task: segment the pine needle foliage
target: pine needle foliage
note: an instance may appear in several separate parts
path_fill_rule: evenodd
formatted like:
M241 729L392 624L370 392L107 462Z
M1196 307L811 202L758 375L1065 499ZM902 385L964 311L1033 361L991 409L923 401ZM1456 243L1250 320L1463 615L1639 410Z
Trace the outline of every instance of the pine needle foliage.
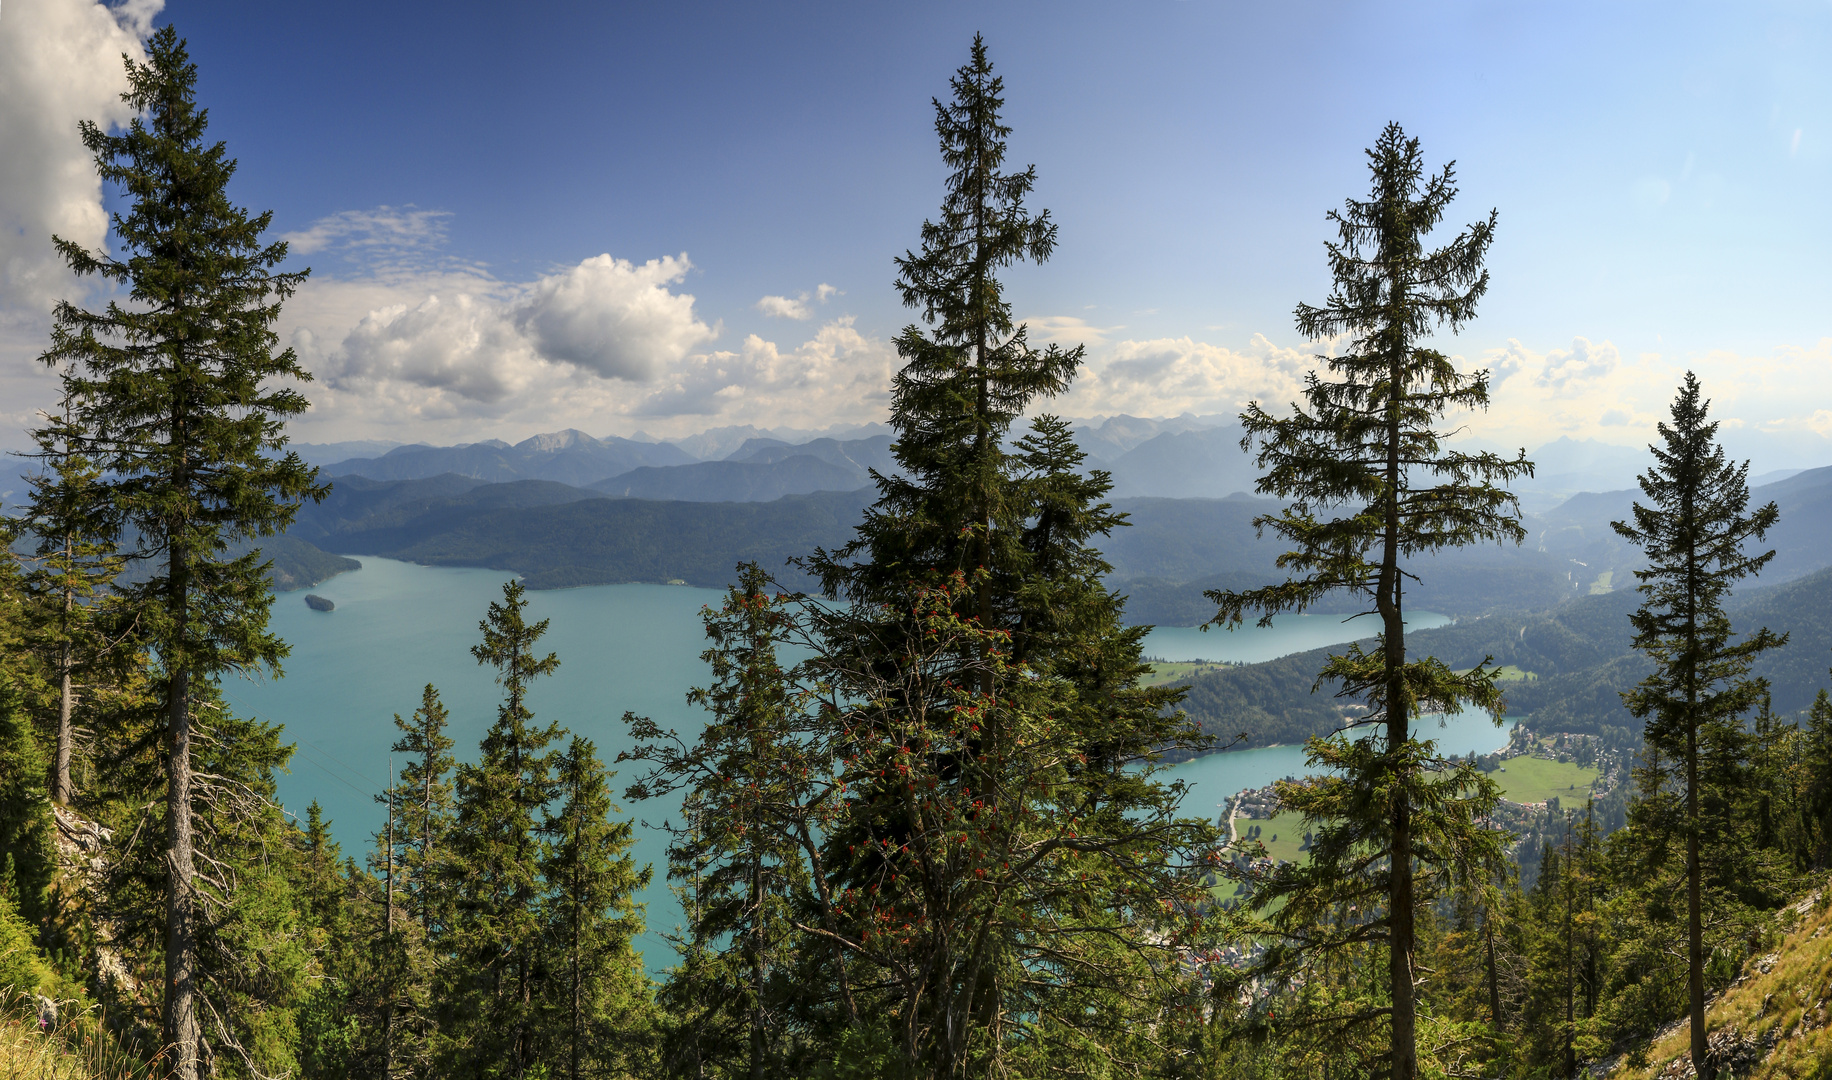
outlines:
M277 672L286 646L266 629L272 597L258 549L233 559L224 554L232 542L285 529L302 498L322 498L326 490L295 453L283 452L285 419L305 411L307 401L291 384L311 381L291 350L276 351L275 319L305 274L273 272L286 256L286 244L262 242L272 214L250 215L227 197L235 165L222 144L204 142L208 114L195 103L196 69L175 30L167 25L150 38L146 65L128 61L125 100L138 114L123 133L111 136L87 121L80 130L103 182L118 187L128 206L111 219L119 257L58 239L57 249L77 276L97 276L127 292L96 313L67 302L57 304L47 364L63 368L72 400L68 442L105 476L91 490L109 538L130 532L138 538L136 557L157 565L149 578L121 589L162 671L167 774L167 932L164 1036L178 1080L195 1080L205 1025L198 923L202 920L194 823L213 796L208 778L193 775L199 701L205 684L224 673L266 668Z
M554 791L561 805L542 819L540 871L547 891L541 908L547 969L541 1010L542 1054L551 1075L572 1080L640 1074L651 1066L649 1020L650 987L631 942L644 925L634 894L649 883L649 867L637 868L630 853L634 832L631 822L614 820L608 774L591 740L575 735L554 761Z
M126 662L128 650L117 647L132 628L111 625L120 605L108 602L107 591L125 566L107 534L106 501L97 489L103 474L80 449L81 433L73 425L71 388L66 382L61 410L32 432L42 469L30 479L27 505L17 525L33 538L31 568L21 581L36 616L30 629L31 644L43 659L59 696L49 796L66 806L76 797L72 773L78 735L75 713L86 681L104 681L109 673L101 669L106 661Z
M854 541L835 554L819 553L809 562L830 596L863 598L898 589L929 574L999 572L1014 553L1028 508L1012 493L1002 442L1013 423L1035 399L1066 390L1084 350L1031 346L1025 326L1015 324L997 272L1020 261L1045 262L1054 251L1058 231L1047 210L1033 214L1025 204L1037 181L1034 165L1021 172L1003 172L1011 129L1001 118L1005 84L993 71L984 40L976 35L969 60L950 78L951 100L934 102L935 128L949 173L938 219L923 222L920 249L898 257L896 287L905 305L920 311L929 331L910 324L895 342L903 365L893 380L891 416L899 474L872 474L881 494ZM986 579L973 592L977 616L990 626L998 617L993 583Z
M1633 505L1633 520L1612 523L1617 533L1642 549L1650 565L1636 574L1644 604L1630 616L1634 646L1654 661L1655 671L1622 698L1632 714L1646 722L1645 739L1680 770L1685 803L1682 826L1686 847L1688 1006L1694 1062L1706 1062L1704 869L1701 858L1703 818L1701 766L1708 765L1712 745L1741 741L1744 715L1759 705L1766 688L1747 674L1758 654L1783 645L1787 638L1762 628L1737 641L1722 603L1736 582L1759 573L1776 553L1746 554L1745 544L1763 539L1780 515L1774 502L1750 512L1746 463L1732 464L1716 440L1717 423L1708 419L1709 405L1695 376L1688 372L1659 431L1662 444L1649 447L1656 462L1639 480L1648 502Z
M457 923L443 1029L463 1033L454 1058L467 1076L523 1075L537 1062L535 988L542 976L538 814L554 796L550 744L560 736L558 725L535 726L526 700L531 683L560 666L556 654L538 655L534 649L550 623L527 621L525 591L519 580L505 582L502 602L492 602L480 627L484 640L471 650L480 664L494 666L505 696L480 746L480 761L458 767L451 868Z
M1499 840L1482 822L1497 796L1492 783L1468 765L1445 762L1412 728L1420 716L1473 706L1501 716L1497 671L1486 663L1460 675L1432 657L1407 657L1404 598L1410 560L1448 547L1522 540L1518 505L1505 482L1532 471L1525 458L1449 450L1448 415L1487 408L1489 373L1464 373L1427 339L1441 327L1455 332L1472 319L1490 280L1483 262L1494 235L1494 212L1437 249L1425 244L1457 194L1452 166L1427 175L1418 142L1392 123L1368 152L1371 193L1328 214L1339 236L1325 245L1335 285L1323 306L1298 305L1296 327L1311 340L1347 338L1347 347L1307 375L1302 400L1281 417L1253 402L1242 415L1243 444L1265 471L1256 489L1288 504L1254 522L1292 545L1277 562L1294 576L1284 583L1244 592L1211 591L1218 625L1235 626L1252 610L1266 626L1279 613L1301 611L1339 589L1362 599L1381 628L1372 652L1355 645L1330 659L1318 676L1363 710L1350 726L1379 726L1384 738L1311 740L1308 760L1328 776L1280 786L1280 798L1318 831L1308 865L1284 868L1254 894L1261 911L1278 910L1266 929L1279 943L1265 954L1268 965L1319 972L1330 956L1357 954L1370 964L1384 951L1386 977L1326 1002L1313 987L1310 1029L1386 1058L1363 1064L1397 1080L1417 1076L1416 917L1459 873L1490 880L1484 868L1499 858Z

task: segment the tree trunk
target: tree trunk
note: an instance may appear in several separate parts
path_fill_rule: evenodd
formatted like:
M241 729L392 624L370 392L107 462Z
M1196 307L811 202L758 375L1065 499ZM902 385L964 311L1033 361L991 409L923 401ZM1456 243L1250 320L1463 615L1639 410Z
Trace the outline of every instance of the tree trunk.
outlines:
M72 801L74 792L70 774L73 741L72 722L74 688L72 677L73 655L72 645L67 636L62 644L59 661L60 677L60 703L54 762L52 800L66 806ZM66 594L66 613L72 599Z
M1492 1025L1496 1032L1501 1031L1503 1026L1498 986L1498 974L1493 937L1492 919L1485 917L1484 933L1486 952L1486 969Z
M172 670L168 696L168 722L170 738L167 811L167 917L165 1007L163 1041L172 1053L172 1080L198 1080L199 1027L196 998L196 966L193 826L191 800L191 722L188 699L189 669L181 663ZM182 593L177 608L184 612Z
M1409 705L1404 676L1405 656L1402 579L1399 567L1399 497L1403 477L1399 457L1405 389L1403 357L1392 357L1387 417L1385 531L1381 573L1376 602L1383 626L1386 693L1387 750L1395 768L1405 768L1401 755L1409 739ZM1416 1073L1416 1008L1413 979L1413 956L1416 934L1409 793L1406 786L1411 777L1399 777L1391 812L1392 845L1390 850L1389 935L1389 979L1392 1004L1390 1080L1414 1080Z
M1689 716L1687 739L1687 864L1688 942L1688 981L1691 1053L1695 1071L1702 1080L1711 1080L1714 1073L1707 1060L1707 1038L1703 957L1700 849L1698 822L1697 723Z
M383 1032L383 1080L392 1080L394 1049L394 1022L396 991L394 982L396 954L395 925L394 862L394 800L392 767L390 766L387 822L385 896L385 946L387 959Z

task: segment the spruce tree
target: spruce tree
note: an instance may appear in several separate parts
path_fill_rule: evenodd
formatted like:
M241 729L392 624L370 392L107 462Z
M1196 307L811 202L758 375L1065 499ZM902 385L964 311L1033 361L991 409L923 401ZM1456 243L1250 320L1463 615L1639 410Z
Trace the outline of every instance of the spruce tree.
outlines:
M52 800L68 805L76 794L71 773L75 744L74 715L83 681L114 648L103 604L104 593L123 569L123 562L106 536L105 504L95 489L103 475L76 447L81 434L72 427L71 387L66 379L61 411L33 433L42 470L30 479L30 497L20 524L34 539L32 568L23 583L38 612L32 635L37 650L44 656L59 691L50 790Z
M1348 338L1341 352L1319 358L1327 374L1312 371L1290 416L1276 416L1254 401L1242 415L1244 450L1257 447L1258 491L1288 502L1284 509L1255 520L1293 546L1278 562L1297 576L1281 584L1243 592L1212 592L1218 625L1237 626L1251 609L1265 626L1279 613L1301 611L1341 589L1367 604L1380 629L1372 653L1356 645L1329 659L1319 680L1340 685L1339 697L1366 707L1352 727L1379 726L1382 739L1311 740L1308 760L1333 774L1312 783L1283 784L1280 799L1319 829L1310 860L1254 895L1261 908L1278 901L1284 946L1268 951L1268 960L1302 965L1327 952L1378 944L1386 951L1384 985L1376 999L1315 1018L1326 1026L1387 1028L1364 1046L1383 1044L1391 1080L1416 1077L1416 920L1451 875L1497 857L1499 845L1480 823L1497 797L1492 783L1468 765L1442 761L1412 727L1422 715L1472 706L1502 715L1496 669L1485 663L1459 675L1434 658L1409 658L1406 645L1405 585L1425 571L1416 559L1446 548L1523 538L1517 501L1501 484L1532 471L1526 459L1448 449L1446 414L1487 408L1488 372L1465 373L1426 340L1440 327L1456 331L1471 319L1489 281L1483 262L1494 235L1494 212L1435 250L1425 245L1457 193L1451 165L1428 177L1417 141L1392 123L1368 152L1371 194L1329 214L1339 238L1326 245L1335 286L1323 306L1298 305L1296 327L1309 340ZM1336 911L1353 905L1365 914L1357 924L1341 923Z
M1810 866L1822 869L1832 864L1832 695L1822 688L1817 693L1808 713L1807 726L1802 738L1801 814L1804 819L1803 830Z
M398 918L385 914L382 935L394 945L389 973L397 979L388 996L389 1015L384 1019L384 1072L400 1066L415 1076L429 1075L435 1039L433 993L438 975L439 947L451 924L452 899L448 890L450 833L453 827L452 740L445 732L450 718L436 688L430 683L423 688L421 705L407 720L395 713L394 723L401 736L390 749L408 757L382 798L388 806L387 833L377 839L396 855L382 864L385 913L400 910Z
M830 750L801 671L783 666L778 651L807 646L797 603L777 590L759 565L746 563L718 609L707 608L702 616L710 646L702 655L712 671L711 684L693 689L688 698L711 715L691 744L644 717L626 716L636 745L622 757L647 762L651 770L629 788L630 798L649 799L680 792L684 822L672 828L669 875L684 895L688 926L680 947L686 961L671 974L665 994L681 1016L670 1057L757 1078L800 1067L788 1054L809 1033L792 1029L791 1020L826 1014L855 1022L844 953L833 938L808 938L795 928L804 917L831 935L838 927L819 852L820 806L836 794Z
M540 831L544 840L540 868L546 896L542 913L548 955L543 1036L549 1073L573 1079L627 1075L647 1064L650 990L631 942L642 931L642 914L633 896L649 882L649 868L637 869L630 854L634 825L614 819L607 774L591 740L576 735L554 761L555 790L560 809L545 816Z
M953 75L949 102L935 101L936 129L949 174L939 219L923 223L921 248L897 259L899 295L924 318L897 339L903 365L892 384L897 476L874 476L880 494L849 546L808 560L829 599L851 602L807 609L815 650L808 682L828 688L821 716L843 794L819 833L853 974L837 987L876 986L861 1015L895 1018L890 1031L907 1067L944 1075L1019 1067L1047 1071L1064 1046L1126 1056L1174 975L1178 920L1192 910L1184 860L1207 826L1177 818L1178 790L1137 767L1165 748L1193 745L1194 735L1173 710L1176 691L1136 689L1143 630L1123 626L1123 602L1099 581L1106 568L1091 543L1124 520L1102 501L1111 483L1104 474L1080 475L1082 459L1061 422L1038 418L1029 439L1007 446L1014 423L1039 399L1065 390L1081 360L1081 349L1033 348L1012 315L997 273L1018 261L1046 261L1058 235L1048 215L1027 209L1036 171L1005 172L1004 87L977 36L968 62Z
M1685 799L1683 829L1686 851L1688 994L1693 1066L1708 1080L1713 1070L1706 1054L1703 829L1701 765L1710 743L1741 739L1743 716L1760 702L1764 688L1747 674L1757 655L1786 641L1763 628L1737 642L1722 603L1736 582L1758 573L1775 553L1745 554L1745 543L1762 540L1780 515L1773 501L1751 513L1748 508L1747 462L1733 466L1716 440L1717 423L1708 420L1709 405L1695 376L1689 371L1671 407L1670 421L1659 424L1662 445L1650 446L1656 462L1638 481L1649 503L1633 505L1633 522L1613 522L1616 532L1642 549L1650 565L1636 573L1644 603L1629 619L1636 633L1632 643L1655 663L1655 672L1622 698L1632 714L1646 723L1645 739L1679 767Z
M535 982L541 977L539 836L537 814L553 796L551 743L561 735L557 725L536 726L526 700L532 680L552 673L560 665L556 654L536 655L535 648L549 621L527 622L524 586L511 579L480 625L484 640L471 651L481 665L494 666L505 696L494 722L481 742L479 762L459 766L456 775L456 824L452 834L450 877L457 923L449 975L447 1040L465 1074L494 1075L499 1064L508 1075L519 1077L535 1064Z
M836 554L820 553L810 562L829 595L862 599L902 589L912 578L962 571L974 579L970 613L989 627L1000 621L994 578L1006 573L1028 508L1012 497L1003 442L1011 426L1036 398L1062 392L1081 361L1083 349L1032 348L1026 327L1015 324L997 272L1018 261L1045 262L1054 251L1058 231L1047 210L1033 215L1024 202L1037 182L1034 165L1021 172L1003 172L1010 129L1003 121L1004 84L994 73L984 41L976 34L969 61L951 79L952 100L933 102L942 157L950 171L938 220L923 222L920 249L897 258L897 290L906 306L919 310L931 331L912 324L896 340L903 366L893 380L891 422L899 473L873 476L881 494L854 541Z
M175 30L167 25L150 38L148 64L127 63L129 89L122 97L138 114L125 132L112 136L86 121L80 130L102 180L121 189L128 206L111 220L119 257L58 239L57 247L77 276L96 275L125 289L127 296L94 313L66 301L57 305L48 364L67 367L73 402L71 446L104 474L92 492L114 535L131 530L154 569L149 579L123 587L123 596L158 660L162 683L167 763L165 1012L163 1036L178 1080L193 1080L199 1073L200 1015L199 891L195 824L209 781L195 770L199 687L225 673L267 668L277 673L287 647L265 628L272 597L258 549L238 558L224 557L231 542L272 534L289 524L301 497L323 498L313 470L285 448L284 421L306 409L306 399L287 383L311 381L290 350L276 353L279 306L304 276L271 272L286 256L285 243L262 244L272 215L250 216L227 198L235 166L222 145L204 142L207 115L195 102L196 70Z

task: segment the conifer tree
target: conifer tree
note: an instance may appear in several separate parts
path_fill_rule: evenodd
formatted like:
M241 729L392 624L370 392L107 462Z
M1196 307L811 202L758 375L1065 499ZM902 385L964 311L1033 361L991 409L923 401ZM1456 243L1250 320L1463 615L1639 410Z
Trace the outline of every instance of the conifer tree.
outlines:
M1746 555L1744 544L1763 539L1780 515L1773 502L1750 513L1746 463L1730 464L1716 438L1717 423L1708 420L1709 405L1695 376L1689 371L1671 407L1671 421L1658 426L1663 445L1649 447L1656 462L1638 481L1649 504L1635 503L1632 522L1613 522L1616 532L1642 549L1650 566L1636 573L1644 603L1629 619L1636 633L1632 643L1655 663L1655 671L1623 699L1633 715L1646 722L1645 739L1681 769L1688 933L1688 992L1693 1066L1708 1080L1713 1070L1706 1053L1702 838L1703 820L1701 765L1708 743L1741 738L1743 716L1760 702L1764 688L1747 674L1757 655L1786 641L1764 628L1736 642L1722 602L1737 581L1757 573L1775 554Z
M537 813L553 798L552 757L547 748L561 734L557 725L536 726L526 700L531 682L560 666L556 654L536 655L535 648L549 621L526 622L524 587L513 579L503 586L503 601L490 603L487 618L479 624L484 640L471 651L481 665L494 666L505 696L494 722L481 742L479 762L458 767L450 868L457 926L449 969L452 985L447 1004L456 1065L471 1074L493 1075L499 1062L509 1075L520 1077L535 1064L535 983L541 976L539 839Z
M1104 474L1078 475L1082 460L1062 423L1042 417L1015 451L1005 443L1014 424L1036 400L1065 390L1081 360L1081 349L1033 348L1013 318L997 273L1018 261L1044 262L1057 242L1054 223L1026 208L1036 171L1005 172L1004 88L977 36L968 62L953 75L950 102L935 101L936 129L949 173L939 219L923 224L921 249L897 259L899 294L926 322L902 333L891 410L899 475L874 475L880 494L849 546L807 560L829 598L852 602L808 611L816 655L809 682L830 688L822 717L844 795L823 827L822 855L858 978L881 988L860 1014L895 1017L894 1037L907 1067L945 1075L1015 1066L1015 1053L1040 1055L1024 1067L1047 1071L1046 1055L1070 1044L1112 1054L1134 1037L1176 968L1165 955L1183 913L1184 860L1207 826L1176 818L1179 791L1135 766L1196 737L1174 711L1175 691L1136 689L1143 629L1126 629L1091 540L1123 522L1103 501L1110 484ZM1054 1026L1046 1037L1014 1017Z
M24 698L9 675L0 671L0 890L11 890L15 910L34 925L42 925L47 914L48 892L56 868L55 833L46 786L46 759Z
M971 614L990 627L1001 622L993 579L1008 568L1028 508L1013 497L1002 443L1011 426L1038 396L1051 396L1066 389L1084 351L1031 347L1026 327L1015 324L997 272L1018 261L1044 262L1053 254L1058 231L1047 210L1033 215L1024 202L1037 182L1034 165L1021 172L1003 172L1010 129L1002 120L1004 84L994 73L984 41L976 34L969 61L950 79L951 101L934 100L935 128L949 175L938 221L923 222L921 250L898 257L896 287L905 305L921 312L929 333L912 323L896 340L903 366L893 380L891 425L898 434L893 449L901 470L895 476L872 474L881 494L852 543L832 555L822 552L809 562L830 595L860 599L896 591L925 575L965 572L975 581Z
M447 900L441 887L448 857L447 850L453 814L451 772L456 762L452 755L453 741L446 733L450 716L435 686L429 683L423 690L421 706L405 721L397 713L393 719L402 736L391 746L392 753L408 755L390 792L402 849L401 868L405 904L419 926L422 941L430 941L444 924Z
M59 693L50 789L52 800L69 805L75 794L71 771L75 740L74 716L82 679L111 651L110 631L100 609L103 592L122 571L123 562L107 538L103 504L95 489L102 474L75 446L79 435L71 426L72 409L71 388L66 380L61 412L32 433L44 468L29 481L31 495L20 525L34 537L34 569L24 577L25 588L38 610L32 637L39 652L45 656Z
M1832 695L1822 688L1816 695L1808 713L1807 728L1802 737L1802 813L1805 819L1804 830L1811 867L1822 868L1832 864Z
M387 973L395 980L389 989L383 1036L384 1073L402 1066L413 1076L425 1076L432 1065L435 1016L432 1002L439 960L438 947L451 926L452 901L447 886L450 876L449 847L453 825L452 740L445 732L450 718L435 686L425 685L420 706L407 720L395 713L394 723L401 736L390 749L408 757L382 798L388 807L387 834L378 838L394 856L378 865L383 875L384 911L383 939L391 944Z
M111 221L120 257L58 240L58 249L77 276L97 275L126 289L127 296L94 313L66 301L57 306L47 363L67 367L73 408L70 445L105 475L91 487L112 536L131 529L156 568L150 578L122 591L158 661L162 682L167 763L165 1038L178 1080L195 1080L199 1071L199 903L195 824L204 787L195 769L198 687L228 671L278 667L286 645L265 629L272 598L258 551L227 559L230 542L284 529L302 497L323 497L314 474L293 452L282 455L285 419L307 408L300 392L274 382L311 380L290 350L276 353L275 319L304 276L271 272L287 256L285 243L261 243L272 215L252 217L229 201L226 188L235 166L222 145L203 141L207 116L195 103L196 67L170 25L150 38L148 64L127 63L127 101L138 114L125 132L111 136L86 121L80 131L103 181L121 188L128 206Z
M1532 471L1526 459L1447 449L1446 414L1487 408L1488 372L1465 373L1425 340L1441 326L1456 331L1472 318L1489 281L1483 262L1494 234L1494 212L1434 251L1425 244L1457 193L1451 165L1427 177L1417 141L1391 123L1367 153L1372 182L1370 195L1329 214L1339 238L1326 245L1335 286L1323 306L1298 305L1296 327L1312 341L1348 336L1344 351L1319 358L1329 376L1312 371L1290 416L1275 416L1255 401L1242 415L1244 450L1258 446L1259 492L1288 501L1284 509L1255 521L1293 545L1278 563L1298 575L1285 583L1245 592L1213 592L1217 624L1235 626L1252 609L1266 626L1277 613L1301 611L1339 589L1365 601L1380 627L1374 652L1355 646L1329 659L1319 679L1340 685L1339 696L1366 707L1354 726L1379 725L1382 739L1311 740L1308 760L1334 774L1311 783L1281 785L1280 799L1320 828L1310 859L1254 895L1261 907L1279 900L1285 946L1267 953L1270 962L1305 964L1308 957L1377 943L1387 955L1381 994L1318 1020L1350 1029L1379 1023L1391 1080L1416 1077L1416 921L1452 870L1471 871L1498 855L1497 841L1479 824L1497 796L1491 782L1468 765L1442 762L1412 726L1422 715L1473 706L1501 716L1501 695L1488 663L1460 675L1433 658L1410 659L1406 650L1405 583L1420 573L1411 560L1451 546L1522 539L1517 501L1501 484ZM1335 912L1351 906L1380 915L1345 924Z
M572 1080L628 1074L647 1064L649 988L631 941L642 930L642 916L633 895L648 884L649 868L637 869L630 853L634 832L631 822L614 820L607 773L590 740L576 735L554 761L555 795L561 800L558 812L545 815L541 828L544 841L540 869L547 894L542 915L548 952L544 1040L550 1072Z
M816 808L834 793L830 753L799 672L782 667L778 650L806 645L795 606L755 563L746 563L717 611L708 607L702 616L710 646L702 655L712 671L712 683L692 690L688 700L712 714L691 745L648 719L626 716L637 745L623 756L649 763L652 769L629 788L630 798L650 799L679 791L683 796L684 825L673 829L669 875L687 895L686 962L671 976L667 998L680 1004L681 1029L672 1058L722 1066L753 1078L780 1073L799 1064L784 1056L795 1035L787 1029L789 1015L851 1010L845 959L835 941L805 939L794 926L807 912L829 934L837 929L817 843L822 825ZM800 971L822 971L834 981L831 998L795 976L798 947L823 958Z

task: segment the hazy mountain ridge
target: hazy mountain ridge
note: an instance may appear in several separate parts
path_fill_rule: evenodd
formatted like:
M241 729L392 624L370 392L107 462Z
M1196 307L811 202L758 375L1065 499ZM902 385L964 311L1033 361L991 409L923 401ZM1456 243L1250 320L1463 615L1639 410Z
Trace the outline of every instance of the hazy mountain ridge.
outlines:
M833 427L824 432L730 426L664 442L648 436L595 438L574 430L540 434L511 446L496 439L449 447L402 445L376 456L346 457L325 466L331 475L358 474L374 479L421 479L448 472L496 482L533 478L589 487L642 468L670 469L714 461L778 462L804 455L856 470L863 487L866 469L895 467L889 452L891 437L881 423ZM1071 421L1077 442L1088 456L1085 467L1111 473L1114 497L1217 498L1252 492L1260 471L1240 445L1243 432L1235 415L1185 415L1168 418L1105 416ZM1613 491L1630 487L1648 459L1646 448L1562 437L1528 451L1537 471L1514 485L1526 510L1544 513L1582 492ZM643 497L705 501L712 498L765 499L812 489L805 480L707 482L720 470L698 470L672 477L662 473L627 485ZM361 444L301 444L311 461L322 464L328 448ZM1520 449L1474 441L1461 448L1513 455ZM677 479L682 495L670 491Z

